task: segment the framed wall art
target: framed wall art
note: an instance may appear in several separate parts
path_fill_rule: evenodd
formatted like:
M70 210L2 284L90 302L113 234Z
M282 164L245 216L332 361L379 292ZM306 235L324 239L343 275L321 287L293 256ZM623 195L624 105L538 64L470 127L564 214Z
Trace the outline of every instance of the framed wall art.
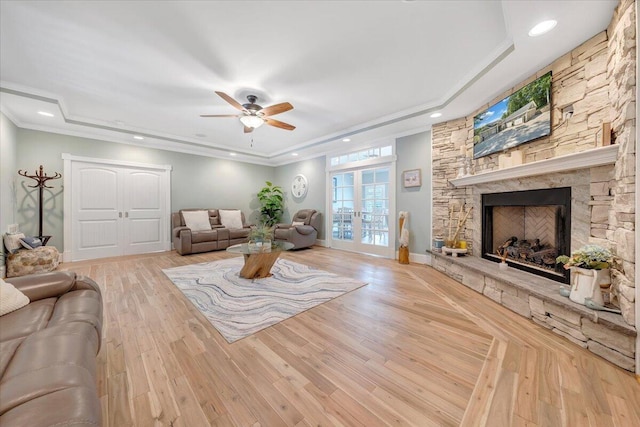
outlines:
M406 188L413 187L417 187L421 186L421 169L413 169L411 170L407 170L403 172L403 186Z

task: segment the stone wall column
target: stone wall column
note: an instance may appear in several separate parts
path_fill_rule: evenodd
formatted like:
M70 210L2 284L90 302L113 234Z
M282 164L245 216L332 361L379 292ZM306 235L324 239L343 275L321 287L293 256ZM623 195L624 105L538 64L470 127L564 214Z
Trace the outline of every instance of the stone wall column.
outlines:
M618 158L616 162L614 172L612 209L609 214L609 228L606 235L615 250L617 260L612 270L612 295L616 304L620 306L624 320L631 325L635 325L635 284L636 280L635 253L636 248L635 235L635 225L636 133L636 28L635 0L622 0L616 10L608 29L609 39L607 70L607 79L609 83L609 97L611 101L610 116L615 142L619 147Z

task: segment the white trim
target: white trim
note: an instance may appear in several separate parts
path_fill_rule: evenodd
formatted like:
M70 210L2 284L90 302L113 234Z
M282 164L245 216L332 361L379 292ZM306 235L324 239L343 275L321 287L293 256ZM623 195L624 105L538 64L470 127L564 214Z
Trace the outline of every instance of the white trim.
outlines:
M410 264L411 263L422 264L427 265L431 265L431 258L430 254L424 254L414 253L410 252L409 257ZM396 250L395 255L395 259L398 260L399 258L399 250Z
M87 157L72 155L68 153L62 153L62 159L66 161L80 161L85 163L89 163L104 164L112 166L125 166L130 167L151 169L158 170L163 170L172 171L172 165L159 165L135 162L127 161L96 158Z
M486 172L475 175L471 175L449 180L450 183L456 187L466 186L532 176L541 175L545 175L551 173L582 169L616 163L618 152L618 145L609 145L611 146L600 147L580 152L515 166L503 169Z
M325 247L329 247L326 240L316 239L316 240L314 244L318 246Z
M395 163L397 161L397 157L394 153L394 155L381 157L373 159L362 160L328 167L327 171L330 172L345 171L366 168L378 165ZM330 161L329 157L326 158Z
M70 209L72 208L72 202L71 185L72 181L71 177L72 165L72 161L69 154L65 153L62 153L63 165L63 188L67 190L63 192L63 244L64 250L62 255L63 257L63 262L71 262L73 258L72 243L72 235L71 231L72 217Z

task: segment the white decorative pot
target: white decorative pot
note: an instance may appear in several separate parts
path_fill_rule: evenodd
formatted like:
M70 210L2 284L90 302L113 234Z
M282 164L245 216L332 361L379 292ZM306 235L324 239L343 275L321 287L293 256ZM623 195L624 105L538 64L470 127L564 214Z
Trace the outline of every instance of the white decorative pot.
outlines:
M600 305L604 305L602 293L600 289L600 285L610 283L610 274L609 269L596 270L577 267L571 267L571 291L569 297L572 301L584 305L586 298L591 298L594 303Z

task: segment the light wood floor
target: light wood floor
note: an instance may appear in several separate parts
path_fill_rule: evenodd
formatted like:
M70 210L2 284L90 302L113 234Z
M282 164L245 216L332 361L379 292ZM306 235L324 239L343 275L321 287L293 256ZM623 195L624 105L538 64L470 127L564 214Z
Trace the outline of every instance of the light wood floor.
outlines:
M508 310L424 265L402 265L398 262L322 248L284 253L286 258L370 283L366 286L229 345L162 273L163 268L216 260L232 256L223 251L183 257L174 252L63 264L62 268L90 276L102 286L105 303L104 343L98 358L98 387L102 402L104 426L385 426L477 425L498 426L640 426L640 387L633 375L618 368Z

